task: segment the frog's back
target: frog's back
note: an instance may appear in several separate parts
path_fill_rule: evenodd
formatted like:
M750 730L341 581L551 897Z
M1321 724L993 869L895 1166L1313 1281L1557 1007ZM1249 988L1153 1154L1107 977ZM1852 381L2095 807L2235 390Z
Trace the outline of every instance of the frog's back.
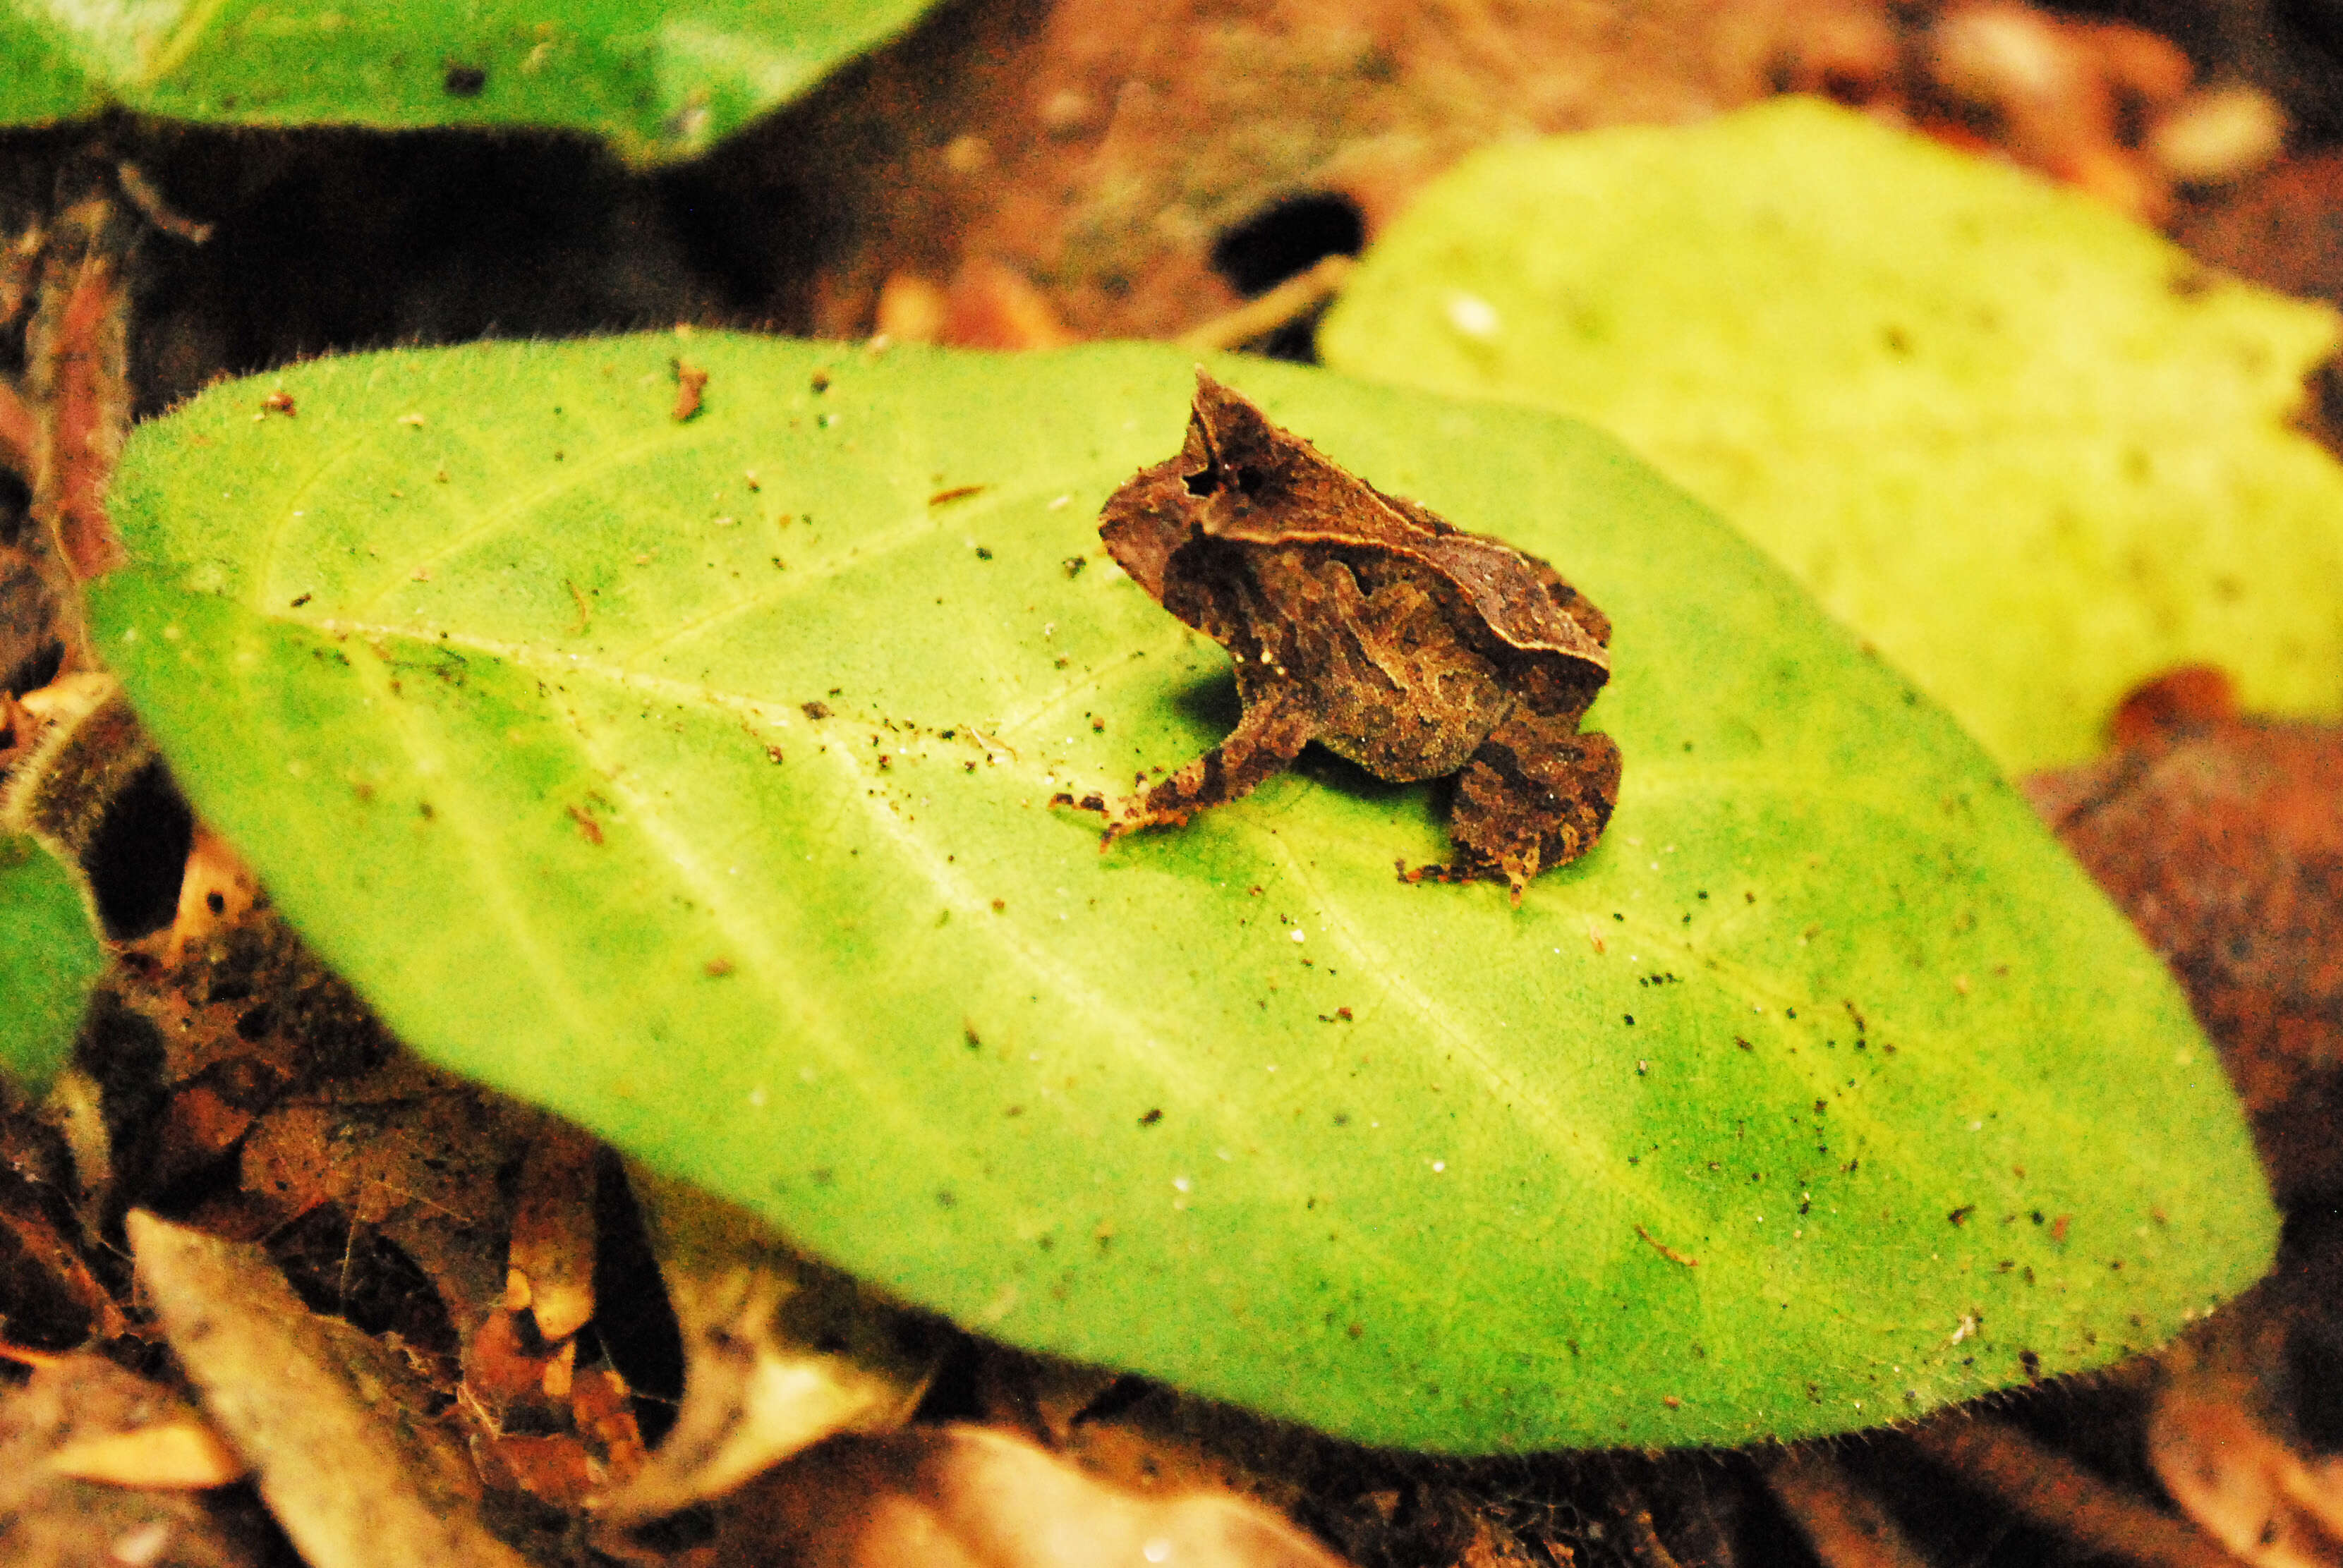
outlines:
M1514 704L1501 650L1487 645L1454 586L1414 559L1356 547L1289 544L1258 551L1250 558L1251 589L1257 597L1270 664L1239 662L1238 676L1248 701L1271 684L1300 687L1317 715L1319 740L1328 749L1390 781L1409 781L1443 776L1461 768Z

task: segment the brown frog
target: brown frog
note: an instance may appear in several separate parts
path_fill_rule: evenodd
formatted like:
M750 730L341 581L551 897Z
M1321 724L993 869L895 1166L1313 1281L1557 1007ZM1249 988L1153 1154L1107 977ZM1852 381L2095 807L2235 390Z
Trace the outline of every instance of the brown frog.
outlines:
M1342 469L1201 369L1186 439L1180 455L1139 472L1107 501L1100 534L1116 561L1166 608L1232 653L1243 718L1224 741L1160 783L1104 808L1111 820L1107 840L1238 799L1288 765L1312 739L1388 781L1458 776L1450 821L1454 863L1409 875L1505 879L1516 904L1531 877L1584 854L1598 839L1617 801L1620 754L1608 736L1577 732L1582 717L1609 677L1609 619L1545 563L1489 538L1457 529L1415 503L1383 493Z

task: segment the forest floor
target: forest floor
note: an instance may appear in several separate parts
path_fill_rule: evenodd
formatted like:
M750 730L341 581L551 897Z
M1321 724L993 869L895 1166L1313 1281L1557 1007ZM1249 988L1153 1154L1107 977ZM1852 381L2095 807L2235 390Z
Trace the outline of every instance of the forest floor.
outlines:
M2030 798L2178 973L2245 1098L2288 1226L2279 1271L2164 1355L1848 1441L1730 1452L1569 1454L1448 1462L1353 1448L960 1336L904 1429L834 1441L660 1519L620 1523L591 1503L642 1470L675 1422L687 1348L615 1157L568 1128L416 1063L276 918L228 852L161 789L131 792L113 835L117 953L80 1043L82 1100L0 1111L0 1543L21 1566L400 1562L675 1564L1151 1562L1447 1565L1994 1565L2092 1559L2167 1564L2343 1563L2343 859L2337 730L2235 714L2218 679L2187 672L2143 690L2117 718L2102 763L2028 781ZM25 244L6 304L15 386L39 381L37 247L62 236L108 268L105 310L84 332L116 414L156 414L216 378L357 347L697 326L1022 349L1119 336L1302 357L1337 274L1433 176L1478 145L1606 125L1692 121L1780 91L1818 92L2085 188L2217 266L2298 296L2343 302L2343 32L2317 9L2144 2L2112 15L1834 0L1589 0L1578 5L1242 0L1132 7L1102 0L970 0L689 166L645 176L564 136L213 131L129 123L0 136L0 222ZM63 599L26 485L0 478L0 658L12 717L58 673ZM313 1388L325 1390L277 1437L342 1495L257 1486L196 1412ZM190 1241L172 1282L134 1290L123 1224L133 1209L257 1249L211 1253ZM197 1369L168 1349L156 1315L212 1312L231 1352ZM0 459L29 476L32 443L12 395ZM2331 439L2341 378L2320 377L2303 417Z

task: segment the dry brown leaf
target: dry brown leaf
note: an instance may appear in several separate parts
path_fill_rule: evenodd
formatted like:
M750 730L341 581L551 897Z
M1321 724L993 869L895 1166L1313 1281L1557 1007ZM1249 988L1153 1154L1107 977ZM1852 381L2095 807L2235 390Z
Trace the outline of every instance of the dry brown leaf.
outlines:
M1805 1537L1824 1568L1928 1568L1927 1561L1912 1543L1880 1501L1857 1483L1821 1444L1804 1444L1785 1449L1766 1469L1766 1481L1784 1509Z
M804 209L770 202L773 188L820 188L820 226L830 241L797 308L822 336L858 337L874 327L907 339L1026 346L990 309L964 308L971 279L1030 290L1072 337L1178 337L1344 244L1325 243L1261 272L1228 254L1296 199L1349 206L1367 241L1459 156L1490 143L1612 125L1685 123L1785 88L1824 93L2018 158L2138 214L2163 210L2177 172L2244 168L2270 135L2269 100L2187 96L2189 59L2158 34L1995 0L1936 8L1861 0L1771 0L1728 5L1695 0L1537 0L1419 5L1405 0L1200 0L1134 9L1115 0L1062 0L1043 9L1006 3L965 6L882 54L809 111L746 138L717 166L750 223L805 226ZM1302 242L1303 221L1267 250Z
M253 1568L267 1560L271 1533L256 1508L235 1494L84 1480L55 1462L56 1456L155 1431L182 1428L196 1418L179 1396L91 1352L43 1361L25 1384L0 1392L0 1560L13 1568L133 1568L141 1563L168 1564L170 1568Z
M122 962L101 989L93 1012L100 1033L143 1036L160 1049L163 1063L149 1083L170 1096L152 1121L122 1123L126 1174L151 1190L206 1170L220 1161L283 1096L376 1068L397 1054L389 1034L347 984L329 972L261 896L239 912L232 890L218 889L216 878L236 874L205 848L209 834L196 822L179 907L187 910L189 883L208 930L186 923L126 948ZM261 1193L249 1235L274 1228L290 1218L277 1194ZM103 1195L111 1178L85 1160L84 1182ZM223 908L215 915L206 893L219 890ZM165 951L174 944L181 950L176 962L166 962Z
M38 421L31 407L15 388L0 381L0 467L30 483L34 474L35 447L38 440Z
M119 1433L80 1439L61 1445L48 1456L49 1468L60 1474L121 1486L159 1489L200 1489L229 1484L246 1474L246 1465L208 1424L190 1414Z
M507 1283L502 1243L508 1232L508 1185L499 1178L521 1160L544 1114L399 1055L375 1070L278 1102L256 1122L243 1142L242 1172L246 1200L272 1231L330 1204L354 1226L376 1229L422 1269L440 1295L450 1321L459 1326L478 1322L502 1302Z
M1911 1434L1922 1452L1961 1481L2026 1520L2092 1555L2107 1556L2148 1568L2231 1568L2233 1560L2214 1539L2103 1479L2080 1463L2014 1426L1960 1409L1921 1424Z
M2136 27L2074 21L2012 0L1975 0L1947 8L1928 31L1924 57L1933 85L1986 118L1996 144L2020 161L2088 191L2135 218L2158 222L2170 208L2170 180L2148 155L2127 138L2127 126L2177 105L2189 85L2194 67L2177 45Z
M1045 8L1006 3L963 7L882 54L812 108L723 154L709 177L738 186L737 209L802 250L803 210L772 203L772 190L818 188L828 246L798 307L821 335L858 337L870 329L883 285L899 275L928 279L1021 280L1072 337L1170 337L1235 307L1241 293L1213 265L1216 241L1286 198L1316 192L1353 203L1370 236L1429 179L1472 148L1500 139L1611 124L1683 122L1748 102L1768 92L1776 64L1815 15L1886 12L1880 0L1766 0L1726 6L1711 0L1538 0L1421 5L1400 0L1223 0L1133 7L1118 0L1064 0ZM970 308L960 328L934 327L946 341L980 341L974 325L994 315Z
M2154 680L2127 698L2116 720L2119 749L2094 765L2029 779L2025 787L2038 811L2177 974L2245 1101L2264 1163L2281 1199L2331 1188L2343 1177L2343 1142L2334 1132L2343 1108L2343 800L2333 782L2343 770L2343 728L2240 719L2217 672L2187 669Z
M551 1418L552 1401L544 1392L548 1369L559 1349L526 1332L522 1316L501 1307L472 1328L466 1337L461 1362L465 1392L495 1428L528 1423L542 1431L542 1422Z
M1021 270L989 256L973 256L959 268L946 295L940 341L953 346L1009 351L1021 351L1061 347L1080 340L1061 320L1049 300Z
M127 1321L112 1293L95 1273L79 1243L80 1231L65 1213L54 1192L12 1171L0 1173L0 1327L17 1342L55 1347L109 1340L124 1332Z
M648 1453L636 1417L632 1394L625 1380L610 1367L589 1367L575 1374L568 1393L569 1420L593 1461L590 1470L594 1496L598 1497L630 1483L647 1462Z
M184 924L125 947L121 961L101 987L93 1006L93 1037L149 1041L163 1056L159 1073L141 1072L141 1091L166 1095L150 1115L103 1124L126 1142L118 1161L112 1149L77 1146L77 1169L92 1195L111 1202L114 1165L143 1192L206 1171L233 1152L255 1122L287 1093L377 1065L396 1053L390 1037L354 992L322 965L262 897L239 913L226 892L214 919L203 886L223 868L202 849L207 834L198 822L182 886L193 882L209 928L198 933ZM273 1229L285 1216L274 1201L262 1201L246 1235ZM177 962L166 963L163 954L185 932ZM216 1191L207 1204L216 1211L233 1196Z
M2343 226L2335 221L2339 204L2343 204L2343 151L2328 148L2277 163L2223 196L2184 211L2175 236L2200 259L2269 286L2307 297L2343 301Z
M412 1412L402 1411L373 1371L362 1375L349 1362L349 1345L304 1306L262 1253L133 1211L125 1226L164 1333L204 1399L206 1411L252 1466L261 1495L311 1568L525 1568L524 1560L487 1531L461 1484L469 1473L454 1471Z
M2167 1389L2150 1419L2147 1446L2149 1460L2166 1490L2197 1523L2239 1560L2258 1568L2331 1568L2343 1562L2343 1458L2310 1462L2292 1452L2238 1405Z
M2330 1428L2338 1393L2333 1382L2333 1352L2343 1341L2343 1252L2335 1245L2343 1233L2332 1211L2290 1227L2278 1269L2266 1282L2221 1310L2157 1359L2158 1380L2147 1415L2145 1445L2149 1463L2168 1494L2195 1522L2240 1560L2261 1568L2331 1568L2343 1563L2343 1456L2305 1436L2306 1431Z
M1143 1498L1106 1486L1032 1444L980 1427L951 1426L839 1440L800 1456L739 1496L723 1518L717 1558L721 1568L784 1561L811 1568L1340 1568L1343 1560L1269 1510L1226 1493L1198 1491Z
M466 1336L459 1402L473 1429L473 1451L490 1486L526 1492L565 1509L587 1508L604 1493L629 1482L642 1468L646 1453L625 1380L607 1366L577 1367L577 1341L552 1345L527 1329L523 1316L500 1308Z
M938 1337L927 1322L893 1306L854 1281L798 1255L748 1211L637 1169L631 1171L682 1337L687 1381L675 1426L641 1471L601 1504L606 1516L621 1523L652 1517L729 1491L765 1469L836 1433L887 1432L908 1421L934 1371Z

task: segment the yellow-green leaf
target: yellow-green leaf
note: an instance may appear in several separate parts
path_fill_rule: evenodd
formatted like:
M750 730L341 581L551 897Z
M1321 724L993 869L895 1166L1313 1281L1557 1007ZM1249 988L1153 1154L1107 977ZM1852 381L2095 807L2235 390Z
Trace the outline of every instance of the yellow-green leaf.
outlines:
M133 436L112 506L140 567L100 586L96 633L195 805L251 859L287 913L419 1050L581 1120L639 1158L767 1216L805 1249L970 1326L1373 1442L1456 1451L1740 1441L1857 1427L2150 1346L2265 1267L2275 1224L2238 1112L2174 984L1967 739L1728 528L1594 431L1549 416L1233 359L1214 371L1370 481L1548 557L1614 618L1615 676L1590 719L1624 749L1624 794L1603 846L1528 889L1406 883L1393 869L1442 855L1438 789L1386 786L1324 758L1190 824L1099 849L1100 819L1051 803L1188 760L1232 720L1229 664L1105 561L1094 517L1117 484L1179 447L1193 378L1185 355L1137 346L1005 358L700 336L367 355L215 388ZM676 356L709 373L699 414L674 419ZM298 412L255 417L279 382Z
M2335 313L2204 271L2167 242L2078 195L1811 100L1783 99L1692 129L1622 129L1485 150L1435 184L1372 249L1321 335L1329 365L1453 394L1519 399L1599 423L1738 525L1958 718L2013 772L2093 756L2114 703L2131 685L2175 665L2207 661L2232 672L2247 706L2279 714L2343 713L2343 467L2289 422L2303 404L2303 375L2337 347Z

